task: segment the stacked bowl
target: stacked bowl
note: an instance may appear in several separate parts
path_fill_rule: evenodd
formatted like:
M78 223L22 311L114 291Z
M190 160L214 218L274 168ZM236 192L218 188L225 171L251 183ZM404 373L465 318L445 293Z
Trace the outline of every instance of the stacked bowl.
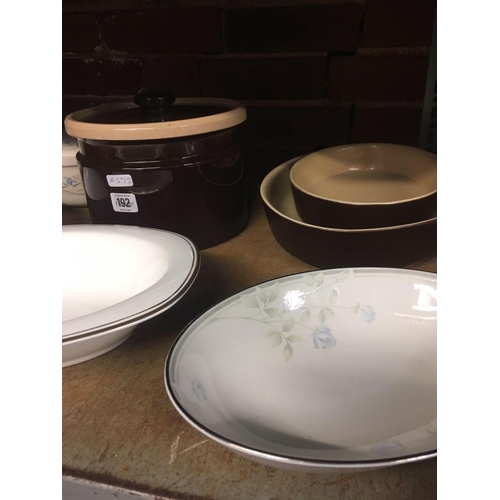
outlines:
M130 337L135 327L174 306L187 292L197 276L200 262L198 250L190 240L180 235L164 230L131 226L79 224L62 226L62 253L61 266L63 271L62 304L62 367L83 362L104 354L117 347Z
M346 145L324 149L305 156L293 159L277 167L266 176L261 185L261 195L268 220L274 236L285 249L308 264L318 267L354 267L359 266L404 267L435 254L437 239L437 157L433 154L410 146L371 143Z

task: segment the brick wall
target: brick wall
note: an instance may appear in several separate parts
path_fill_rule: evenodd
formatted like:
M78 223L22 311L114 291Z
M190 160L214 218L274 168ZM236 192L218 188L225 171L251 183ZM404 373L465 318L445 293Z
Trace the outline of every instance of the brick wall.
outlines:
M179 97L202 96L234 98L243 101L248 110L245 138L246 163L254 175L260 177L279 162L319 148L352 142L390 142L413 145L418 143L436 0L172 0L168 1L156 0L63 0L62 27L63 116L74 110L103 103L129 99L140 90L170 89Z

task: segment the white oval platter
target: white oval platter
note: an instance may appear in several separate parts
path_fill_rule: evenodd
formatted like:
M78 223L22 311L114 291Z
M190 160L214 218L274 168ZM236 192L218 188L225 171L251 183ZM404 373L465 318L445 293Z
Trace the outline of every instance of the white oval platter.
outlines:
M124 342L139 323L146 321L172 307L187 291L195 280L199 267L199 254L193 243L182 235L162 230L132 226L82 224L62 226L62 327L63 367L83 361L104 353Z

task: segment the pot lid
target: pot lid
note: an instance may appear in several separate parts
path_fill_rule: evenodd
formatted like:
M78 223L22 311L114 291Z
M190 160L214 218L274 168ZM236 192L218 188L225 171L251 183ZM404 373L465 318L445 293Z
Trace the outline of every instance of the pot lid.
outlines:
M76 155L79 150L76 138L69 136L63 129L62 134L62 166L72 166L77 165Z
M71 136L84 139L127 141L164 139L203 134L236 126L246 120L246 109L236 101L224 99L208 98L185 98L177 99L172 94L165 92L155 92L153 93L141 93L135 96L133 103L129 102L98 106L74 112L67 116L65 120L65 129Z

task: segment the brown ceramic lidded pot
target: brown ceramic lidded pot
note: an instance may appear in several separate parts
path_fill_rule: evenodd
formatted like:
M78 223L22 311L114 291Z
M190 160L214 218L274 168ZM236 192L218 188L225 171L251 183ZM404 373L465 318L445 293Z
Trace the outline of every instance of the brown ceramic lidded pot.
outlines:
M164 229L181 234L191 239L199 249L207 248L231 239L245 227L248 217L246 184L239 140L241 126L246 119L246 109L236 101L204 98L178 99L166 92L137 94L133 102L105 105L74 112L65 118L65 128L68 134L78 139L80 152L76 154L81 170L92 223L131 225Z

